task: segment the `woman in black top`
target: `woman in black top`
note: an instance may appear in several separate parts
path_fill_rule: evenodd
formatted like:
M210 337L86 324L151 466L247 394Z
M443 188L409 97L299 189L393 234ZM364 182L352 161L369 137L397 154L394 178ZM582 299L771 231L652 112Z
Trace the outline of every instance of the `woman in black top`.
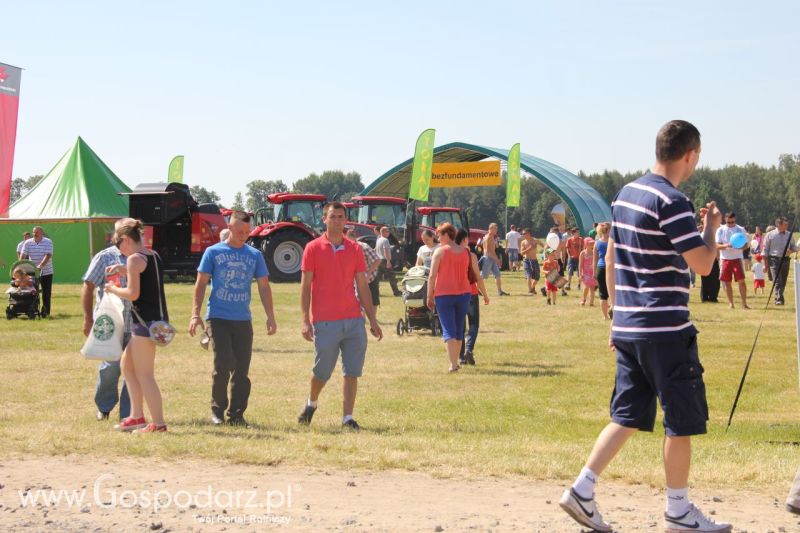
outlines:
M127 288L121 288L111 283L105 285L104 290L132 302L132 337L120 361L121 371L126 382L131 402L131 415L114 428L121 431L136 431L141 433L162 432L167 430L163 416L162 397L154 376L154 366L156 346L150 337L148 328L152 322L160 320L168 321L160 258L145 247L142 241L143 225L139 220L127 219L116 229L113 242L127 259L126 271L120 272L127 277ZM150 425L145 421L143 399L147 403L151 418Z

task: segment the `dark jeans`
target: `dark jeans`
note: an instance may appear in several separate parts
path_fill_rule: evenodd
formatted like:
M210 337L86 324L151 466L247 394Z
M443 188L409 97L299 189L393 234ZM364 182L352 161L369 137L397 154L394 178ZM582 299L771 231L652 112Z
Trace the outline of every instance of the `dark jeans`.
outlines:
M47 316L50 314L51 300L52 287L53 279L53 273L48 275L43 275L40 277L40 281L42 292L42 306L41 308L42 316Z
M379 281L380 281L379 276L376 275L375 279L369 283L370 294L372 299L373 306L380 306L380 302Z
M701 302L717 302L720 289L720 282L719 278L720 272L719 261L716 259L708 276L701 276Z
M251 387L251 383L248 375L252 352L253 330L251 321L234 321L219 319L209 319L208 324L209 333L211 337L214 354L214 369L212 375L212 397L211 408L213 413L221 417L227 407L227 414L229 418L241 417L247 408ZM229 404L227 390L230 382L230 402Z
M787 280L789 268L789 258L785 257L782 258L769 256L768 259L768 263L771 276L775 286L774 290L776 303L784 303L784 291Z
M466 315L469 325L466 333L465 340L462 344L460 355L463 360L466 351L473 352L479 330L480 312L480 308L479 295L471 295L470 301L467 310L467 315Z
M389 281L389 283L394 295L398 295L401 291L398 287L397 281L394 270L383 265L379 267L377 280Z

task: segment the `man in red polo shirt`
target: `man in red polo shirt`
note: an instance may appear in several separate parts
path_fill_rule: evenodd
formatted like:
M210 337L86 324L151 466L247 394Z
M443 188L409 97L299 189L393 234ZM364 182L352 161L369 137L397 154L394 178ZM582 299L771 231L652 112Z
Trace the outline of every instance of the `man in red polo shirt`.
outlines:
M331 375L341 352L343 376L343 426L356 431L361 429L352 416L357 390L357 379L361 376L367 345L367 337L364 325L365 321L361 311L362 306L369 320L371 332L378 340L382 340L382 332L376 318L368 285L365 274L366 266L363 252L358 244L344 237L343 232L346 220L346 209L340 202L333 202L326 205L323 211L323 221L327 227L325 233L307 245L303 253L301 285L301 307L303 318L302 335L304 339L314 342L315 359L310 386L310 394L303 411L297 419L300 424L309 424L317 407L318 397ZM358 292L358 300L353 290L354 281Z

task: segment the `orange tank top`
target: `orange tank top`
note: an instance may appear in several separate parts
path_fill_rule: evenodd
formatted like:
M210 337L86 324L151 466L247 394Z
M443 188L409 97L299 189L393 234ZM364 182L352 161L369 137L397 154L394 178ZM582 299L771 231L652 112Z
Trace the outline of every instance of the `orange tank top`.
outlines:
M434 296L459 295L470 293L471 289L467 274L467 270L470 260L470 255L468 249L462 249L461 253L454 252L448 247L443 249L442 256L439 262L439 266L434 291Z

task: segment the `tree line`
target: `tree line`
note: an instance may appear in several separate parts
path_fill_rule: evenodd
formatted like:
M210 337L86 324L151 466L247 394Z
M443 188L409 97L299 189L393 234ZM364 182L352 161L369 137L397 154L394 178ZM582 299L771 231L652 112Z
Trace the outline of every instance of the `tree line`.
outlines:
M750 163L743 165L730 165L716 169L701 166L681 188L698 209L710 200L715 200L722 211L734 211L737 215L737 220L751 231L757 226L764 228L773 223L776 216L786 216L794 222L800 214L800 154L782 154L775 165L767 167ZM365 188L361 175L356 171L326 170L319 174L312 173L288 186L283 179L255 180L247 183L245 191L236 193L232 208L254 212L269 205L266 196L272 193L287 191L320 194L346 202ZM429 205L458 206L465 208L471 227L485 228L494 221L503 226L506 218L505 185L497 187L430 189ZM541 235L546 234L552 224L550 212L554 205L561 202L560 198L534 177L523 176L521 183L521 198L520 207L508 209L508 223L531 229L534 234ZM644 174L644 170L622 174L618 171L606 171L588 174L580 171L577 175L594 188L609 204L622 186ZM12 182L12 203L36 184L43 176L33 176L27 179L17 178ZM200 203L220 203L220 197L216 192L200 186L192 186L191 191ZM568 210L568 224L574 224L574 218Z

